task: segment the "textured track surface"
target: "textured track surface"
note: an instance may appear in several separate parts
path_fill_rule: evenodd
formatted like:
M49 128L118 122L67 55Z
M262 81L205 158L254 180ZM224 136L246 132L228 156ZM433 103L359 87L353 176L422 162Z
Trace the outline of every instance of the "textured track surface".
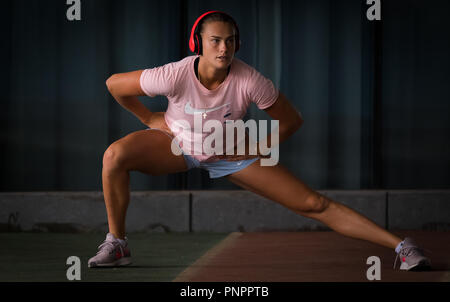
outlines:
M381 282L407 282L450 281L450 232L423 232L403 231L395 233L402 237L411 236L424 248L433 252L425 254L431 258L433 270L422 272L401 271L392 269L396 254L393 250L375 245L371 243L342 236L335 232L234 233L219 245L214 252L205 255L177 277L174 281L244 281L255 282L259 281L314 282L361 282L368 281L366 273L370 265L366 264L367 258L371 256L378 256L381 261ZM397 261L397 268L401 265Z
M133 260L132 266L120 268L87 269L87 260L96 253L97 247L104 239L104 234L6 233L0 234L0 239L4 247L0 252L0 281L67 281L66 270L70 267L66 263L68 256L78 256L81 260L81 281L136 281L149 282L172 281L251 281L326 282L330 281L359 282L367 281L366 272L370 265L366 264L367 258L371 256L378 256L381 261L381 281L388 282L396 281L407 282L450 281L450 232L401 231L395 233L401 237L410 236L414 238L426 249L431 251L432 270L424 272L411 272L399 271L392 268L395 257L394 251L364 241L348 238L333 232L284 232L215 234L217 233L172 233L128 234Z
M0 251L0 282L11 281L20 282L24 281L35 282L54 282L67 281L66 272L70 265L65 264L68 256L78 256L81 261L81 281L107 282L112 281L126 282L130 281L137 282L169 282L212 247L229 234L169 233L135 234L128 234L133 263L128 267L91 269L87 267L87 260L96 254L98 245L102 243L105 238L104 234L73 234L51 233L1 233L0 237L3 247Z

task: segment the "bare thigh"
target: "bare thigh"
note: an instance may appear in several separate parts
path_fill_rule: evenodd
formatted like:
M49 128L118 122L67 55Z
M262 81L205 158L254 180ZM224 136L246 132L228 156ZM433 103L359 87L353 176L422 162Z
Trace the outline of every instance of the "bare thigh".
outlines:
M111 144L105 152L103 161L104 167L107 165L117 167L131 171L139 171L146 174L156 175L160 175L172 173L182 172L187 170L187 166L183 155L175 155L172 153L171 146L172 139L165 133L159 130L141 130L129 134Z
M250 191L279 203L286 207L296 211L311 211L316 206L316 201L320 194L313 190L304 183L284 167L279 164L272 166L260 166L260 160L258 160L242 170L227 176L228 180Z

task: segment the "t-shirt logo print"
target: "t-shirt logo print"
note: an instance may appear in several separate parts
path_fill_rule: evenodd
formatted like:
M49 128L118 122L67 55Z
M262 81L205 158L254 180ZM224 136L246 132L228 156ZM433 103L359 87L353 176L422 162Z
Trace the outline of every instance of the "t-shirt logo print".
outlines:
M216 107L204 109L199 109L193 108L190 102L187 102L185 106L185 113L190 115L201 114L202 114L204 119L206 118L207 114L207 113L215 111L226 106L230 107L230 103L227 103Z

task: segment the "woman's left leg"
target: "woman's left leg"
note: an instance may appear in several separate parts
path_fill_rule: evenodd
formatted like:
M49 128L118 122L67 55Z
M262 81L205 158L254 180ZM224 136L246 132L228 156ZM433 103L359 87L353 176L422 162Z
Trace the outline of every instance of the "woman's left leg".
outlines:
M372 221L355 211L311 189L280 164L273 166L261 166L259 159L252 164L245 168L226 177L232 182L244 188L257 194L279 203L300 215L317 220L323 223L340 234L354 238L365 240L393 249L403 240L377 225Z

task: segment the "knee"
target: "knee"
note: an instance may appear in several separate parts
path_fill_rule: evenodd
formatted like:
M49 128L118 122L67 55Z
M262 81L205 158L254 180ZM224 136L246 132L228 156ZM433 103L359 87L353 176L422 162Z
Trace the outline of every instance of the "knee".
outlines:
M107 149L104 153L103 158L103 168L109 170L117 169L118 168L124 167L125 161L124 150L117 144L112 143Z
M302 204L297 210L303 214L318 214L324 212L328 207L330 203L330 200L326 197L319 193L314 193L309 195Z

